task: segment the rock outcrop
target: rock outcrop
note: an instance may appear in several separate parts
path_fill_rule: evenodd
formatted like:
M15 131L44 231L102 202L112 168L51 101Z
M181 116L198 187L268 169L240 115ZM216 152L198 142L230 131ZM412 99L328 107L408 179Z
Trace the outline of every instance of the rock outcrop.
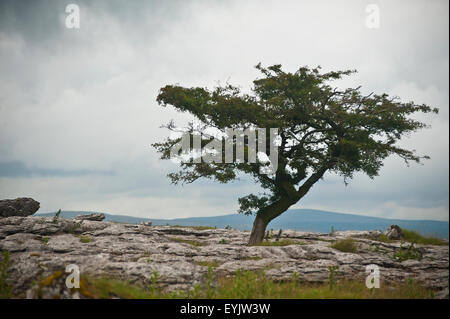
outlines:
M81 275L106 276L146 285L151 283L153 272L158 271L160 285L166 290L188 289L203 281L208 271L207 264L215 264L215 274L222 276L233 276L237 270L264 270L268 278L278 281L290 280L295 272L301 282L314 283L324 283L329 281L329 267L336 267L335 277L365 280L367 275L365 267L370 264L379 265L382 284L403 281L411 278L428 288L436 290L436 296L448 299L449 273L449 246L413 245L421 257L416 259L400 259L395 257L407 244L399 242L387 243L373 240L381 235L381 231L350 231L325 234L285 230L280 235L279 241L289 241L287 246L247 246L249 232L223 229L210 229L168 226L152 226L139 225L33 216L25 217L14 216L0 219L0 250L9 251L11 264L8 271L14 295L23 298L52 298L58 289L58 296L65 298L79 298L79 292L73 293L65 288L49 286L37 288L34 283L57 276L63 285L66 265L75 264L79 267ZM335 249L331 246L335 241L352 237L358 245L357 253L347 253Z
M145 222L140 223L145 226L150 226L148 227L152 226L152 222L144 221Z
M0 217L21 216L26 216L33 215L40 207L40 203L31 198L18 198L14 199L8 199L0 200Z
M390 225L386 231L385 234L386 235L388 239L395 240L397 240L403 238L403 236L401 228L397 225Z
M89 214L79 215L74 218L76 220L82 220L97 221L101 221L105 219L105 215L102 213L91 213L93 214Z

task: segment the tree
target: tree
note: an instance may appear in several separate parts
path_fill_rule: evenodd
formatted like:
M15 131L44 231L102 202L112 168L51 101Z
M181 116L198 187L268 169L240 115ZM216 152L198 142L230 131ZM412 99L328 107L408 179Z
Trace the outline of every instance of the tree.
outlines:
M371 178L377 176L385 158L395 153L407 163L411 161L419 163L429 156L418 156L415 151L402 148L396 144L405 135L428 126L410 117L414 113L439 112L426 105L418 105L413 102L403 103L400 98L374 94L364 95L360 92L360 87L341 89L331 86L331 82L353 74L355 70L322 72L319 68L300 67L295 73L283 72L280 64L264 68L259 63L256 67L263 76L253 81L254 85L250 94L242 93L239 88L231 85L219 86L212 90L198 87L187 88L176 85L168 85L160 89L156 102L163 106L171 105L181 112L187 112L194 116L199 123L196 127L192 121L186 131L193 137L195 132L205 133L205 128L212 127L221 132L228 128L238 129L261 128L278 128L278 167L275 173L269 175L262 173L259 168L264 163L235 162L231 163L191 162L180 163L182 171L168 175L173 183L190 183L202 177L225 183L237 178L240 173L250 174L265 191L260 195L251 194L239 199L239 213L256 214L248 244L256 244L262 242L267 224L304 197L315 183L322 179L327 170L343 177L345 185L355 172L363 172ZM182 138L168 138L165 142L153 144L163 159L168 159L172 148ZM201 139L202 146L206 144L210 139L206 133ZM172 120L166 127L175 131L175 126ZM248 158L248 145L245 139L245 153Z

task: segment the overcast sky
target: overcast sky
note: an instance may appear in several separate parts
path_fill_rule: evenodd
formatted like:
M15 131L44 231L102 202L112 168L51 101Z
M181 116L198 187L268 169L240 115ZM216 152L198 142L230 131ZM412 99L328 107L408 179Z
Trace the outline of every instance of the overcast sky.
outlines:
M323 70L357 69L359 73L342 82L343 87L361 85L364 92L386 93L440 108L440 114L419 117L433 127L415 134L402 141L402 145L432 157L422 165L412 164L409 168L398 158L389 158L375 180L358 174L346 188L341 178L328 174L295 207L395 218L449 220L449 87L449 31L448 1L333 1L97 1L0 1L0 198L32 197L41 203L40 212L62 210L85 210L154 218L167 218L220 215L237 212L237 198L259 189L246 179L225 185L202 181L183 186L172 186L165 175L178 167L169 161L162 161L149 145L166 137L169 132L158 127L173 118L179 125L187 120L186 115L158 106L155 100L159 89L167 84L210 87L227 81L248 91L259 72L253 67L259 62L266 66L280 62L286 71L294 72L301 66L322 66ZM67 29L65 8L70 2L80 6L80 29ZM366 26L367 4L378 4L381 27L373 29Z

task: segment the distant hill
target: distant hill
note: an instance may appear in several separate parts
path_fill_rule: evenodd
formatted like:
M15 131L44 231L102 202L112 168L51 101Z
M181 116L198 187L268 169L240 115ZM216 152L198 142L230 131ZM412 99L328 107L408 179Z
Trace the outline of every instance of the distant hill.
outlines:
M424 235L431 235L443 238L449 238L449 222L428 220L407 220L382 218L340 213L308 209L293 209L286 212L274 220L268 225L268 229L293 229L303 231L329 233L332 226L336 231L343 230L380 230L384 231L389 225L396 224L403 228L414 230ZM138 224L144 221L150 221L155 225L205 226L211 226L219 228L224 228L229 226L235 229L244 230L251 230L254 217L240 214L232 214L219 216L182 218L172 219L155 219L143 218L121 215L105 214L105 221L111 221L134 224ZM81 214L88 214L92 211L62 211L60 216L69 219ZM55 212L51 213L40 213L35 215L46 216L54 216Z

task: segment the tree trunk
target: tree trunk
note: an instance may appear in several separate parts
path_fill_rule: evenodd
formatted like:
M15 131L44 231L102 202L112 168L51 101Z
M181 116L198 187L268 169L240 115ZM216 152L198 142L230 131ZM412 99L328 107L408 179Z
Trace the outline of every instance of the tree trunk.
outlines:
M286 180L280 182L280 186L285 190L285 194L281 196L279 200L261 209L256 215L249 241L249 245L255 245L260 243L263 241L266 228L269 223L275 218L283 213L291 206L298 202L320 178L322 178L325 172L336 164L337 160L336 158L332 158L329 162L326 163L308 178L298 190L296 190L294 185Z
M252 230L249 241L249 245L255 245L262 242L263 241L266 228L267 225L261 216L257 215L254 221Z
M280 215L284 212L292 205L298 201L298 199L293 200L286 198L281 198L280 200L266 207L256 214L252 230L249 241L249 245L255 245L261 243L263 240L267 225L275 218Z

